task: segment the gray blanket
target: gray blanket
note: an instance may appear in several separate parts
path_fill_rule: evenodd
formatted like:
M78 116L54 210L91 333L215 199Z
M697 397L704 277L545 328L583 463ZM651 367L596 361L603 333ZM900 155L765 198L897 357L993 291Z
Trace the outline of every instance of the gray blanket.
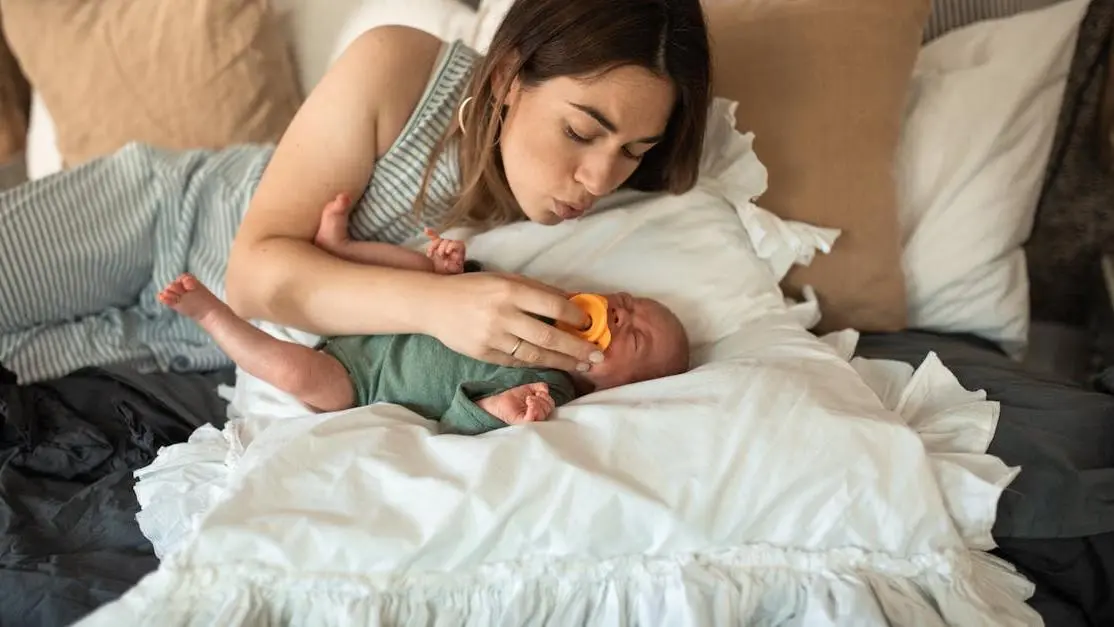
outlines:
M1114 387L1114 370L1104 374L1097 389L1035 373L998 352L992 345L973 338L916 332L863 336L858 351L860 356L896 360L918 366L929 352L935 352L966 388L986 390L988 397L1000 404L999 424L988 451L1010 464L1022 467L1019 475L1001 497L993 534L999 545L996 553L1016 566L1038 586L1031 604L1051 627L1114 625L1114 397L1108 391Z

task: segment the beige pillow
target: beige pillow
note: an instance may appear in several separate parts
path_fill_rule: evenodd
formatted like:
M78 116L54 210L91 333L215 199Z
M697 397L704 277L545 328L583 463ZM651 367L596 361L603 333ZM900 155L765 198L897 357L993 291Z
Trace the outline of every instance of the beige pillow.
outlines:
M824 315L819 331L851 327L866 331L890 331L905 328L906 304L893 167L912 70L930 8L928 0L705 0L713 46L715 94L738 102L737 128L755 133L755 150L769 170L769 190L758 203L783 217L844 230L831 255L818 255L809 268L795 268L784 281L787 293L798 295L805 284L816 288Z
M275 141L281 136L302 99L285 33L264 0L0 0L4 31L32 86L39 91L55 123L58 146L67 167L114 151L129 141L142 141L169 148L219 147L235 143Z
M10 49L6 41L0 36L0 165L6 165L14 158L22 154L25 147L28 129L30 102L30 90L29 85ZM2 24L2 14L0 14L0 24Z

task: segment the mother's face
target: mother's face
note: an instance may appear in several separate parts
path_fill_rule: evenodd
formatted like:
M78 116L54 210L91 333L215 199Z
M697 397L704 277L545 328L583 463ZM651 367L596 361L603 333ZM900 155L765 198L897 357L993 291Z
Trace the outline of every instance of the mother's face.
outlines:
M549 225L580 217L600 198L613 192L636 170L643 155L662 139L675 99L675 89L670 81L641 67L623 66L589 78L558 77L526 89L515 79L506 100L508 107L499 141L506 177L511 191L529 220Z

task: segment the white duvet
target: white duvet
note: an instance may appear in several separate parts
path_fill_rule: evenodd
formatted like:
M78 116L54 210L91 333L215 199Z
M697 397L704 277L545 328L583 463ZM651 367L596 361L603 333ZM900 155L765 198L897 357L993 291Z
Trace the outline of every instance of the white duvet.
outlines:
M834 233L777 220L752 203L765 187L765 172L750 151L750 138L730 131L730 103L717 102L701 187L679 198L624 196L610 210L555 229L520 224L471 239L471 253L497 267L524 272L575 289L623 288L666 300L689 327L697 352L696 368L685 375L591 394L559 409L552 421L470 437L438 434L436 424L387 403L330 414L311 414L272 388L241 374L226 428L201 427L188 442L163 449L153 464L137 473L141 525L164 561L124 597L87 617L81 625L656 625L1035 625L1041 619L1023 603L1033 589L1010 566L987 555L998 496L1018 472L986 453L999 409L980 392L966 391L933 355L916 369L889 362L849 359L857 336L852 331L818 340L805 329L816 320L815 304L785 304L776 283L789 265L831 245ZM277 335L308 342L314 338L268 326Z

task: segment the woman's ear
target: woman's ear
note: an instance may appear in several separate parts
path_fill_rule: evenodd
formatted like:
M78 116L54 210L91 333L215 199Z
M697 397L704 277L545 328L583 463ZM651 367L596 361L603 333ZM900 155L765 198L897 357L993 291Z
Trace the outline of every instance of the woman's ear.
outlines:
M492 75L492 85L494 94L506 93L505 104L512 105L516 99L521 87L517 74L519 55L513 51L498 62Z
M510 107L515 105L521 93L521 82L517 77L512 80L504 102L504 107Z

